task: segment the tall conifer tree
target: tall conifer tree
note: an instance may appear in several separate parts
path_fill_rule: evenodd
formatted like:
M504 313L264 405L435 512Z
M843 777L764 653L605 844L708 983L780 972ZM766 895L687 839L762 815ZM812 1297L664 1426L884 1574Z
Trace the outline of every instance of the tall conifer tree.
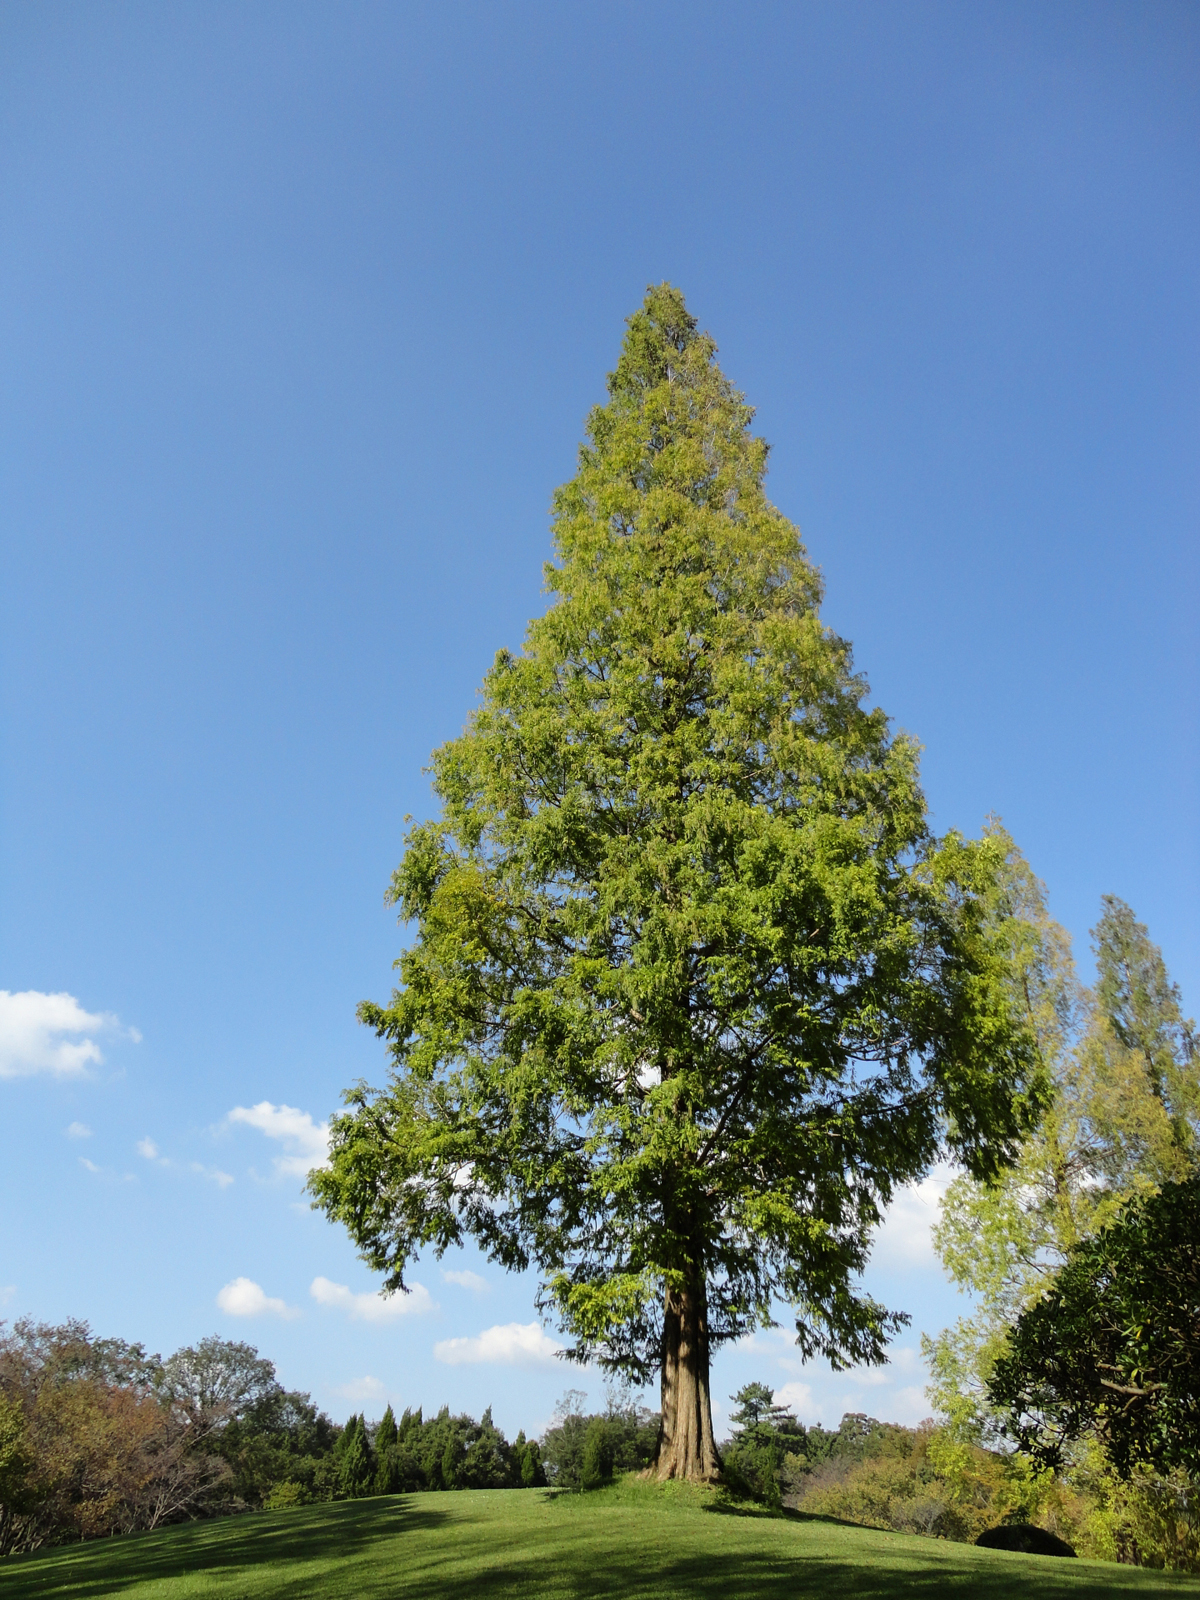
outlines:
M470 1236L503 1267L540 1269L543 1307L574 1339L571 1354L661 1385L660 1477L718 1476L709 1397L710 1351L790 1306L800 1350L842 1363L882 1361L888 1334L905 1320L855 1290L874 1227L897 1186L919 1178L946 1147L981 1177L1009 1158L1040 1103L1036 1054L1005 987L1009 914L995 883L1002 847L930 836L913 743L868 706L847 646L818 619L821 584L794 527L764 496L767 449L677 290L660 285L631 319L605 405L591 412L576 476L555 495L551 609L530 625L522 654L500 651L466 730L432 757L441 817L412 827L389 893L415 931L390 1005L363 1004L359 1016L390 1043L393 1070L386 1089L354 1088L332 1126L331 1166L311 1179L315 1197L395 1289L423 1246L440 1252Z

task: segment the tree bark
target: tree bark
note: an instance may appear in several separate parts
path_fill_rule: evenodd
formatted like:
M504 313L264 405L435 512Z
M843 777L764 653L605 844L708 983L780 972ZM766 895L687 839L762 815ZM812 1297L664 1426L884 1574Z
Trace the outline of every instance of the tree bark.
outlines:
M649 1473L660 1480L677 1479L712 1483L720 1479L721 1465L713 1437L709 1383L709 1354L706 1297L703 1279L697 1278L680 1290L667 1289L665 1298L661 1390L661 1420L657 1458Z

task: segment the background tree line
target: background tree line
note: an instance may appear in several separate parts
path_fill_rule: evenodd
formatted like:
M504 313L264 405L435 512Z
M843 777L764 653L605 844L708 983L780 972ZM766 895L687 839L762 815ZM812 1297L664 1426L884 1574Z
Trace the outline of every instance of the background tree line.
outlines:
M521 1434L510 1444L487 1410L480 1421L443 1409L431 1420L407 1409L398 1423L390 1406L377 1424L355 1414L341 1427L316 1408L308 1394L283 1389L272 1363L247 1344L211 1337L164 1360L125 1340L96 1338L80 1320L52 1326L24 1319L0 1331L0 1555L48 1545L146 1529L185 1519L399 1491L537 1487L548 1482L538 1443Z

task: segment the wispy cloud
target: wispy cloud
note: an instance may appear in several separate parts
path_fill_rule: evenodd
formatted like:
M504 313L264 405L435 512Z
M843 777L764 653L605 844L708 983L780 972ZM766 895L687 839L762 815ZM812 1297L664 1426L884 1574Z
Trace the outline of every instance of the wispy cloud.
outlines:
M103 1064L103 1054L93 1038L76 1036L120 1032L137 1043L141 1035L134 1029L122 1030L118 1018L110 1013L88 1013L69 993L11 992L0 989L0 1078L48 1073L59 1076L82 1076L90 1065Z
M334 1392L346 1399L355 1403L378 1402L385 1400L388 1392L384 1384L379 1379L368 1375L335 1387Z
M0 1286L0 1307L7 1305L15 1296L17 1292L16 1285L8 1285L6 1286Z
M238 1277L223 1287L216 1296L216 1303L220 1309L230 1315L240 1317L253 1317L266 1314L277 1315L289 1321L301 1315L298 1309L288 1306L283 1299L268 1296L260 1285L245 1277Z
M441 1273L443 1281L479 1293L487 1291L488 1285L485 1279L479 1275L469 1270L449 1270L443 1269Z
M90 1127L80 1121L73 1121L65 1131L65 1136L75 1140L91 1138L93 1133Z
M80 1165L88 1172L108 1181L117 1181L118 1175L114 1169L98 1165L82 1155L79 1159ZM120 1181L136 1183L137 1179L133 1173L126 1172L120 1175Z
M328 1155L328 1125L315 1123L310 1114L283 1104L276 1106L267 1100L248 1108L237 1106L228 1113L227 1122L247 1124L257 1129L267 1137L282 1144L286 1153L273 1159L278 1175L305 1177L309 1171L326 1164Z
M217 1184L219 1188L224 1189L235 1182L234 1177L218 1168L212 1167L206 1167L201 1163L193 1161L190 1165L190 1170Z
M435 1358L440 1362L451 1365L469 1364L542 1365L554 1361L562 1347L548 1337L543 1328L536 1321L528 1324L513 1323L494 1326L473 1337L461 1337L438 1342L434 1347Z
M418 1283L411 1284L408 1292L399 1292L386 1296L377 1292L355 1292L322 1276L317 1276L310 1285L310 1295L321 1305L345 1311L354 1319L372 1322L384 1322L433 1310L435 1306L426 1288Z
M136 1148L138 1153L147 1161L163 1166L171 1166L170 1159L162 1156L155 1141L147 1136L137 1142Z

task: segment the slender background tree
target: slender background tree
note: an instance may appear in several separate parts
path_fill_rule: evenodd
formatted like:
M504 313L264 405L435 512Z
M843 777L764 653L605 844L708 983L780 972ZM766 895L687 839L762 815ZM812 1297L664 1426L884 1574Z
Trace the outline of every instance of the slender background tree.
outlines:
M500 651L466 731L432 758L441 817L412 827L389 893L415 931L390 1005L363 1004L359 1015L391 1044L392 1078L381 1091L359 1084L332 1125L331 1166L310 1179L316 1203L342 1222L392 1290L423 1247L441 1251L471 1235L503 1267L540 1269L542 1306L574 1339L570 1355L662 1385L658 1474L710 1480L720 1472L709 1403L710 1351L790 1306L801 1351L839 1364L882 1361L888 1335L906 1320L855 1290L873 1230L897 1186L920 1177L947 1148L977 1177L995 1174L1034 1121L1041 1097L1037 1049L1006 981L1014 911L1003 898L1003 845L930 835L913 741L890 733L844 643L819 622L820 582L791 523L764 497L767 448L676 289L660 285L631 319L606 405L591 412L575 478L556 493L550 611L530 625L523 654Z
M1092 934L1098 981L1090 991L1077 980L1069 938L1046 910L1044 889L1002 830L995 831L1007 846L1005 870L1010 898L1022 906L1027 937L1011 963L1015 994L1026 1006L1053 1091L1049 1109L1002 1180L988 1185L962 1173L949 1188L934 1241L948 1274L975 1297L971 1314L927 1344L935 1405L966 1438L996 1440L1002 1422L987 1396L991 1373L1019 1317L1049 1292L1073 1249L1117 1218L1128 1201L1193 1175L1200 1141L1200 1085L1193 1023L1183 1015L1180 992L1167 973L1161 952L1130 908L1115 896L1103 896L1101 916Z

